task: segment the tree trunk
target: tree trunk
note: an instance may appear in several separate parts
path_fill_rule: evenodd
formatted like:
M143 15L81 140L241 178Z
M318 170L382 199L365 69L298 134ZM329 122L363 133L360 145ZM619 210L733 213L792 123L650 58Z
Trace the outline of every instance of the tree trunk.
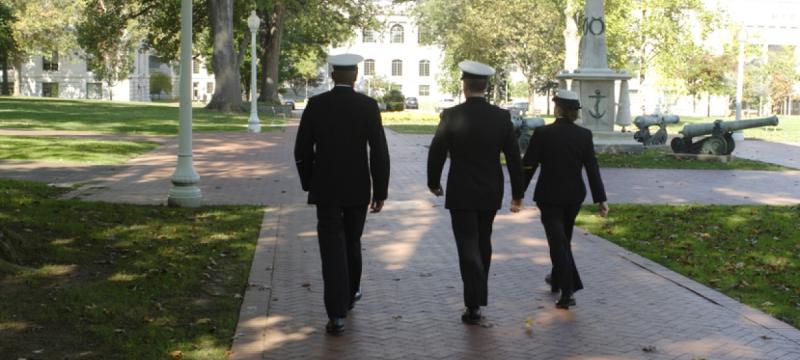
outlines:
M1 64L3 72L2 81L2 85L0 88L0 95L4 95L6 96L11 95L10 92L8 78L9 67L8 60L8 56L5 54L3 54L2 61L0 61L0 66Z
M711 93L707 93L707 117L710 117L711 103Z
M262 18L266 20L262 29L261 44L262 44L260 56L262 66L261 93L258 101L279 103L278 93L279 81L279 66L281 45L286 13L286 5L282 3L277 3L272 14L262 14Z
M19 96L22 95L21 74L22 64L21 59L20 61L18 57L14 60L14 69L16 69L15 74L15 79L13 93Z
M239 62L238 55L234 52L233 41L233 0L207 0L210 11L211 25L214 38L213 43L213 54L212 63L215 79L215 89L211 100L205 108L207 109L225 112L237 112L242 111L241 79L239 69Z

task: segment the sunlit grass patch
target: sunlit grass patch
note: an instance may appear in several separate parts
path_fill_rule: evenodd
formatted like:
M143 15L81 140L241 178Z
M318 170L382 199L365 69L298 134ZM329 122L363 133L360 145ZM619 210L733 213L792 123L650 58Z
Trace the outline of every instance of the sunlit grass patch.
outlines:
M134 157L155 149L159 144L154 142L140 141L114 141L57 137L2 136L0 137L0 160L22 160L68 162L99 164L121 164Z
M760 309L796 327L800 327L800 229L797 225L800 218L800 206L781 206L661 205L613 205L608 219L594 215L595 206L584 207L576 225L720 291L749 305Z

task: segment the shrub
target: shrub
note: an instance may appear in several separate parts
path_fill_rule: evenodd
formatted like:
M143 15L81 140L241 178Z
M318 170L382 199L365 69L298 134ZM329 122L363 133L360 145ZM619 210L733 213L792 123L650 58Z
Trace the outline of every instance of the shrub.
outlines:
M405 102L404 104L405 97L400 90L394 89L388 92L383 98L383 101L386 105L386 111L403 111L405 107Z

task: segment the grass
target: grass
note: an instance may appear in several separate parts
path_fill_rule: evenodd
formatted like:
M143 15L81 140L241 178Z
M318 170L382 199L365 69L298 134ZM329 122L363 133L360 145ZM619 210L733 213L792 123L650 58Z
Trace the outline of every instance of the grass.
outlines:
M154 142L110 141L57 137L0 136L0 160L24 160L70 162L97 164L121 164L132 158L156 148L159 144Z
M800 329L800 230L797 226L797 220L800 216L800 206L784 207L771 206L665 205L614 205L607 220L595 215L596 206L586 206L578 217L577 225L587 230L749 305L762 310Z
M663 169L703 169L726 170L755 170L778 171L795 170L783 166L741 158L737 158L730 162L725 163L710 161L702 161L694 159L679 159L669 155L669 152L653 149L646 149L643 153L634 155L632 154L597 154L598 162L601 167L612 168L640 168Z
M62 191L36 183L0 180L0 227L22 238L18 261L14 264L0 259L0 347L3 358L94 359L167 359L170 352L181 351L184 359L224 359L231 344L255 246L263 213L261 208L244 206L191 209L94 203L56 199Z
M86 100L72 100L41 98L13 97L0 97L0 129L25 129L48 130L83 131L120 134L177 135L179 126L179 106L173 103L151 103L117 102ZM245 113L228 114L210 111L195 106L193 113L193 131L245 131L249 114ZM281 124L284 120L280 118L271 118L261 113L260 117L262 124ZM270 131L270 127L264 127L262 131Z

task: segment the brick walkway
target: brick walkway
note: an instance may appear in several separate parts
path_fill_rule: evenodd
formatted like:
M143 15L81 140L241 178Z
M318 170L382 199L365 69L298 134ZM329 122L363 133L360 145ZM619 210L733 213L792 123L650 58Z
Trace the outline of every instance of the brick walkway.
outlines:
M389 135L392 164L390 198L382 214L369 215L363 242L364 254L363 298L349 315L345 334L338 337L326 336L321 274L313 208L304 204L304 194L294 185L286 192L280 208L267 211L233 348L233 359L654 359L800 359L800 331L599 238L580 231L575 235L575 255L587 288L577 294L578 306L568 312L554 309L554 297L542 280L550 268L546 240L536 212L532 207L517 215L501 210L495 223L489 306L484 310L485 324L480 327L462 325L459 316L463 305L456 253L447 213L442 207L442 200L429 196L424 188L424 163L428 136ZM652 176L666 176L669 172L636 171L629 181L642 180L642 190L613 187L611 201L637 200L625 194L647 195L668 203L670 198L658 196ZM697 179L703 186L680 186L683 197L707 192L708 181L720 175L712 172L700 172ZM623 179L623 172L602 170L609 184ZM712 187L741 186L736 177L725 178ZM274 160L291 164L290 146L285 146L282 161L276 153ZM732 199L744 198L718 190L721 197ZM786 181L799 178L797 173L787 175ZM291 181L293 171L280 180ZM796 188L791 195L800 200ZM289 140L294 129L287 129Z

